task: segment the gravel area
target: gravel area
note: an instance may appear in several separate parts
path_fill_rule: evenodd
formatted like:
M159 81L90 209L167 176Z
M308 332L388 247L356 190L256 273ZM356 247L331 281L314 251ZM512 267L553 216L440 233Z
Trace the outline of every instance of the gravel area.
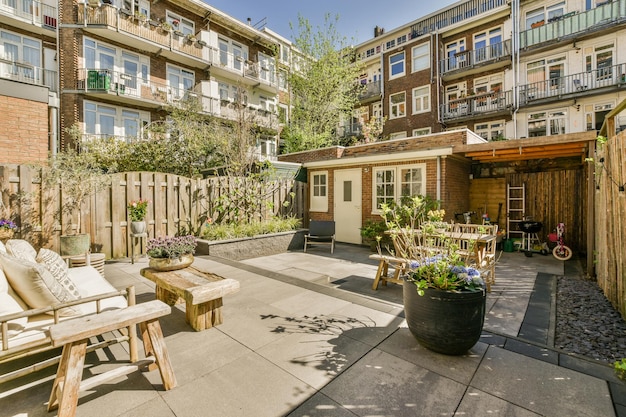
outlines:
M555 340L555 347L590 358L605 362L611 365L616 361L626 357L626 322L606 298L596 282L579 277L558 277L557 286L557 318Z

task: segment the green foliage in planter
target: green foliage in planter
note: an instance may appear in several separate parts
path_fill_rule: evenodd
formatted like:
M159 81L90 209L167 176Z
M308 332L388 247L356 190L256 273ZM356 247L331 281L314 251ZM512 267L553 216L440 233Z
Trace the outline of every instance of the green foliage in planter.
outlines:
M220 240L250 237L258 235L268 234L295 230L301 226L300 220L294 217L278 218L279 217L261 222L257 221L248 223L240 223L220 224L208 223L203 226L200 236L204 239L209 240Z
M622 380L626 380L626 358L625 358L620 361L616 361L614 364L614 367L616 375Z

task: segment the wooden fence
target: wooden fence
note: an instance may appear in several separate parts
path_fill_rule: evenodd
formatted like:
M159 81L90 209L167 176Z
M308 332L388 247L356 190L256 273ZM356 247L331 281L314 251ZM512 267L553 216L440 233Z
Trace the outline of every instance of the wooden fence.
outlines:
M595 264L597 281L606 296L616 309L626 318L626 251L625 247L626 237L626 182L626 132L623 131L609 139L605 145L598 144L594 158L595 172Z
M128 257L131 251L130 231L127 204L141 198L149 201L146 218L149 237L163 236L198 231L207 217L217 217L217 206L220 196L234 194L236 185L222 178L192 179L176 175L148 172L130 172L115 174L112 179L111 186L91 197L81 208L82 233L90 233L93 251L105 253L107 259ZM43 190L36 168L24 165L0 165L0 188L3 202L20 227L16 236L27 240L37 247L45 247L59 251L59 236L72 225L77 223L78 214L71 215L59 215L63 190ZM258 205L259 217L267 217L273 214L289 214L301 219L304 215L304 184L293 180L276 180L263 187L263 203Z

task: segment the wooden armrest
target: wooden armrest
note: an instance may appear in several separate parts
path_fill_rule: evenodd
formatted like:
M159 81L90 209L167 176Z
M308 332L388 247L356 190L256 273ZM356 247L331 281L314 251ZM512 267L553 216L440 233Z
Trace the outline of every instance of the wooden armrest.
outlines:
M159 300L154 300L149 302L127 307L123 309L107 311L96 315L91 315L67 320L50 327L49 332L53 347L58 347L79 340L87 339L91 337L122 328L138 323L149 321L171 313L171 307Z

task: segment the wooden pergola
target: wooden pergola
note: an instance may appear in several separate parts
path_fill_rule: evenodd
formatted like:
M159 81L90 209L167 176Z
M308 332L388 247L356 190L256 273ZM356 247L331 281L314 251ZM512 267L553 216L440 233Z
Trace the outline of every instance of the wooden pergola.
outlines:
M589 156L589 144L596 139L596 131L585 132L563 135L493 142L455 146L454 153L462 155L479 163L506 162L520 161L534 159L549 159L580 156L583 160Z

